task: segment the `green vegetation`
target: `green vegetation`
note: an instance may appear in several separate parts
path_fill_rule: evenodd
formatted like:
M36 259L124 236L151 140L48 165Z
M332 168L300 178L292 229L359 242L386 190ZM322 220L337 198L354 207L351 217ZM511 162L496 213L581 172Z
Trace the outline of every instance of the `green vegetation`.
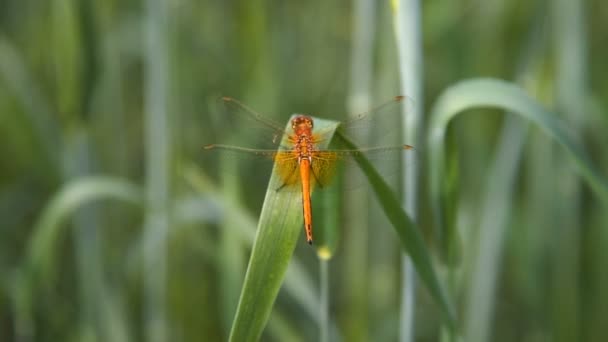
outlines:
M608 339L608 153L608 76L605 6L600 0L512 1L425 1L418 14L415 1L234 1L0 0L0 218L0 341L367 341L599 341ZM404 165L393 165L394 160L357 158L338 173L334 183L313 195L315 245L305 243L299 192L278 190L272 162L208 152L202 147L213 142L268 149L249 122L229 121L220 96L233 96L283 126L294 112L317 116L315 129L337 130L333 138L320 144L355 148L336 124L400 94L406 96L406 117L378 115L369 130L360 126L372 145L415 144L415 155Z

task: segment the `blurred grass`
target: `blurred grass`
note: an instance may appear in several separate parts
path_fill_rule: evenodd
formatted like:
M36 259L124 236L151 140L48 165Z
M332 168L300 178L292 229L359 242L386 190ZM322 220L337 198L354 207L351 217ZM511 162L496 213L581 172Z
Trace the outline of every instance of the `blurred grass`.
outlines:
M3 0L0 17L0 218L0 341L51 341L226 340L249 255L268 174L223 174L220 166L201 157L201 145L226 134L210 123L218 95L233 96L282 123L295 111L339 119L399 93L398 62L388 2L368 2L366 11L353 2L141 1ZM457 336L490 341L595 341L608 339L608 280L604 271L608 241L606 205L608 72L605 37L607 10L601 0L540 2L427 1L422 8L423 98L413 98L424 109L452 105L451 114L467 109L442 135L443 155L430 146L420 147L420 173L417 224L428 247L435 252L431 261L456 310ZM399 333L400 288L399 245L374 200L347 213L354 192L339 192L336 217L319 217L318 224L338 220L338 232L329 241L327 318L319 316L319 263L315 250L297 242L262 340L317 340L319 325L329 323L330 340L397 340ZM416 289L415 341L433 341L441 338L441 316L426 286ZM525 143L498 111L543 112L528 129ZM533 68L520 68L530 34L541 26ZM150 223L159 214L166 223L158 242L148 238ZM508 82L465 84L458 81L477 78L518 79L525 91ZM444 197L442 221L435 221L433 207L439 193ZM424 139L433 138L435 122L417 132ZM481 248L501 254L493 260L473 252ZM441 159L448 168L443 176L435 165ZM506 158L519 147L522 159ZM479 326L465 322L480 315ZM145 248L148 268L141 267ZM449 234L433 234L444 226Z
M409 98L418 99L423 98L423 76L424 71L422 41L422 6L419 0L393 0L392 4L393 18L398 55L401 93L406 94ZM417 275L409 255L405 254L402 258L402 268L400 342L407 342L413 341L415 336L416 294ZM403 204L407 214L412 219L414 223L418 221L419 202L420 164L415 163L412 156L407 155L403 159L403 165L411 165L405 169L402 178L402 192L404 196ZM423 149L421 131L424 125L423 108L423 103L416 101L408 101L402 110L402 125L403 137L406 143L419 149ZM428 278L424 280L428 285Z
M368 300L369 284L366 280L370 277L370 270L362 266L370 257L369 248L370 232L368 224L369 216L370 196L363 192L355 192L349 195L341 195L344 209L341 225L348 228L343 235L344 271L343 283L348 285L337 296L347 298L342 309L343 315L343 324L353 327L344 332L344 340L365 340L369 333L371 316L370 304ZM372 84L374 68L374 39L376 32L377 10L373 0L358 0L353 2L351 26L351 48L349 60L350 64L348 90L345 101L348 115L353 116L368 110L372 104ZM344 170L343 184L349 184L353 176L353 170ZM363 132L371 138L373 132Z

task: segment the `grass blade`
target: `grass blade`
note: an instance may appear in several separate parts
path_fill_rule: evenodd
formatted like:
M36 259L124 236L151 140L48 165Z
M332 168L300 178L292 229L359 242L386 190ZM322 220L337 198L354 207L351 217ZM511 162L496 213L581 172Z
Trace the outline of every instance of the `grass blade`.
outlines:
M32 298L37 298L33 290L38 286L52 286L53 278L56 274L53 263L55 259L59 240L68 233L64 231L70 226L65 223L77 210L91 202L104 199L114 199L137 205L142 205L143 197L140 189L131 183L117 178L100 176L89 176L74 180L64 185L49 201L33 228L33 232L28 244L28 251L23 267L18 269L13 280L13 292L19 317L17 324L17 335L24 338L34 335L33 308L34 304Z
M235 230L242 240L241 243L247 245L248 247L252 245L255 239L255 231L249 228L255 227L255 220L244 207L228 198L219 189L212 185L212 181L193 166L188 166L184 168L184 177L191 186L202 193L209 193L219 200L220 211L224 215L232 215L234 222L239 226L232 226L227 228ZM294 259L291 262L287 270L284 285L285 289L310 317L317 317L318 295L314 288L314 284L309 274L302 263Z
M440 96L431 112L428 141L430 180L430 193L442 251L447 251L448 242L445 237L450 236L443 214L446 195L444 191L445 150L444 146L445 134L450 120L459 113L469 109L484 107L491 107L500 108L517 114L533 122L543 131L563 147L574 164L576 170L588 183L593 191L606 203L608 202L608 180L597 169L589 159L582 147L555 115L545 109L537 102L525 93L522 89L511 83L495 79L473 79L458 83L448 89Z
M78 179L66 184L49 202L33 229L33 235L29 244L28 262L30 267L35 267L31 271L49 272L50 267L49 262L53 261L53 252L56 242L63 233L61 229L68 227L62 223L76 210L90 201L111 198L135 204L142 205L142 195L140 189L128 182L113 177L90 176ZM41 279L49 279L43 273Z
M370 269L360 265L365 265L371 255L368 243L370 239L367 224L370 213L370 199L366 194L358 196L346 196L343 203L345 209L343 224L348 227L349 233L344 235L343 246L345 262L343 266L344 274L341 281L348 284L343 295L349 299L337 314L344 317L341 319L343 326L351 328L344 330L344 340L368 339L371 324L370 315L369 287ZM371 108L372 91L374 82L374 56L376 40L377 16L378 3L373 0L353 0L353 8L350 65L348 92L346 103L349 116L353 117ZM348 170L344 175L344 181L346 185L352 181L352 175ZM361 134L369 137L371 130L367 130Z
M398 62L400 75L400 82L402 93L413 98L418 101L408 101L403 108L402 131L407 143L421 148L421 135L417 133L422 131L423 111L422 105L423 101L423 56L421 19L422 15L420 0L407 0L397 1L392 1L395 37L399 58ZM402 257L402 289L400 315L400 342L413 342L415 333L416 274L413 263L405 252ZM414 163L413 167L407 169L403 176L403 184L404 204L407 214L415 223L418 219L419 171L419 165ZM410 164L406 156L405 165Z
M144 221L143 269L143 317L144 337L147 341L158 342L169 340L170 329L169 325L167 301L168 265L168 248L166 240L171 224L171 216L168 210L171 201L172 153L172 123L174 118L169 111L170 104L169 95L171 93L169 32L171 12L168 2L156 0L147 0L143 2L145 7L144 36L146 40L144 59L145 72L144 93L144 135L146 151L145 158L146 207Z
M422 281L429 290L431 295L437 302L441 309L448 324L451 328L455 328L455 316L444 292L440 285L437 274L432 265L430 255L420 232L416 226L404 211L397 197L393 191L381 177L369 161L364 156L355 156L356 160L359 166L366 176L384 212L399 236L403 247L407 251L411 258ZM341 141L347 149L356 149L357 147L343 135L338 135Z

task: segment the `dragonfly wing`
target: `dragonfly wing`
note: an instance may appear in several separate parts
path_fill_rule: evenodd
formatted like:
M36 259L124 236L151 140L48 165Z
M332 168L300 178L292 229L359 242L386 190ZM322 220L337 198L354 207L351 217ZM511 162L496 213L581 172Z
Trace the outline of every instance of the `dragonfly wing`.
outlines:
M412 101L411 99L403 96L398 96L377 106L368 111L351 116L340 124L338 131L359 146L370 146L370 142L374 145L394 145L401 141L400 130L403 105ZM318 141L322 141L330 137L330 131L315 131Z
M336 153L332 151L318 151L314 153L313 160L311 166L312 171L311 178L311 186L317 185L321 188L328 186L335 173L337 165L338 160L340 156Z
M331 176L336 169L336 165L341 164L348 175L348 183L345 189L356 189L366 185L368 183L367 178L361 171L357 161L358 157L363 157L371 163L379 174L387 183L397 185L402 172L416 164L418 158L417 151L408 145L403 145L399 146L387 146L371 148L363 148L355 150L332 150L323 152L324 159L328 159L333 158L334 162L332 167L327 167L327 179Z
M237 146L217 144L212 144L204 146L205 153L203 153L205 164L210 165L219 165L218 160L220 159L233 161L228 168L219 170L221 172L236 173L247 182L255 181L257 183L270 175L270 169L274 160L275 171L279 177L277 183L270 186L276 190L299 191L300 178L299 173L297 156L292 151L276 150L269 150L253 149ZM215 160L207 159L215 156Z
M276 153L274 158L275 164L275 171L279 176L281 182L276 190L291 189L300 190L296 185L300 184L298 156L294 152L290 151L281 151Z
M263 149L276 150L281 144L283 137L287 135L282 124L277 123L273 120L262 115L235 99L228 97L221 97L217 110L213 111L214 127L212 134L209 136L210 142L221 142L226 144L252 147L258 149Z

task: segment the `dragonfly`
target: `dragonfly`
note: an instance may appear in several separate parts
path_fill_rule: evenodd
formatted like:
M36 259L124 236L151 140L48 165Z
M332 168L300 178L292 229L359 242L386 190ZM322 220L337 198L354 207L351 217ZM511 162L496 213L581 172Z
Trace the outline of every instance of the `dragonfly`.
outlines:
M227 116L229 120L245 126L243 132L255 135L261 129L273 148L261 148L224 144L207 144L202 147L207 151L217 151L234 152L240 155L244 154L274 162L281 184L276 190L292 189L301 192L304 229L308 244L313 245L313 218L311 198L314 187L323 188L330 182L338 162L360 156L372 157L380 155L394 159L401 158L403 151L413 151L413 145L398 145L351 149L327 148L319 148L320 143L327 140L332 133L327 130L315 131L315 121L312 116L305 114L293 114L290 124L290 129L286 131L283 126L268 118L261 115L236 99L222 96L221 100L227 109ZM381 113L387 113L399 114L401 103L406 97L397 95L391 100L382 104L367 112L355 116L350 120L340 123L339 131L348 136L349 129L355 129L368 126L369 122L378 119Z

